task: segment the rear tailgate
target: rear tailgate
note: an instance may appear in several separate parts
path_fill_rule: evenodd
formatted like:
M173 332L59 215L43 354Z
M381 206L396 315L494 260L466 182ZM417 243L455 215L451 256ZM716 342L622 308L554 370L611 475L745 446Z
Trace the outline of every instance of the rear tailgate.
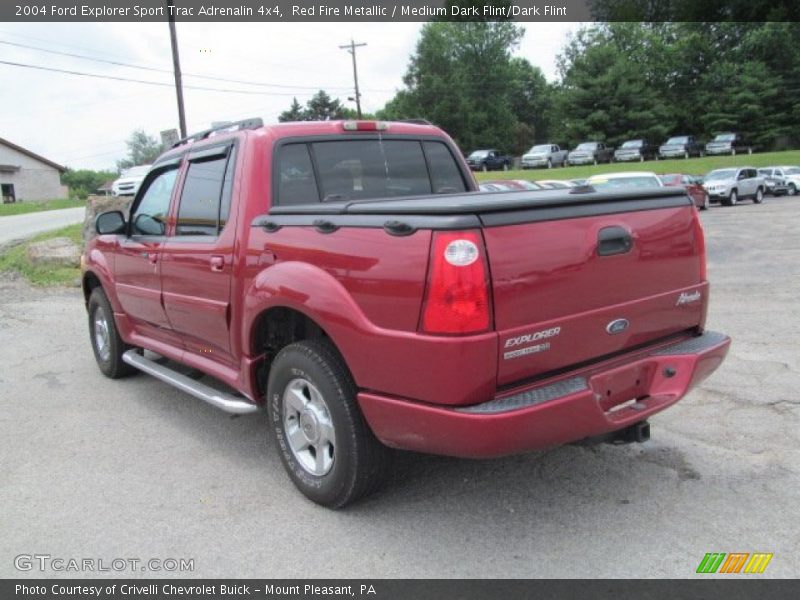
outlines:
M704 279L703 237L694 209L686 196L658 194L651 198L616 198L580 199L562 206L481 214L493 285L494 319L499 338L498 385L502 386L624 351L703 324L705 317L707 285Z

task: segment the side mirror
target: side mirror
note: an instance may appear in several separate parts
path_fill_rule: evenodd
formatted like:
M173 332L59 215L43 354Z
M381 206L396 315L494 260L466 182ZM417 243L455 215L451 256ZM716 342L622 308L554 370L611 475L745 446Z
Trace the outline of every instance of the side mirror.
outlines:
M113 234L119 234L125 232L125 218L122 212L117 210L102 213L98 215L95 221L95 229L98 235Z

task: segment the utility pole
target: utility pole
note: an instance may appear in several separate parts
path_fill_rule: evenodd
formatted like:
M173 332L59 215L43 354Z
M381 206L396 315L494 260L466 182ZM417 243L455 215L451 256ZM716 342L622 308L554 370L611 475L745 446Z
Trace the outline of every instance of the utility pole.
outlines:
M179 121L180 133L180 137L184 139L187 135L185 113L182 89L182 81L176 32L174 14L173 15L174 7L173 0L167 0L168 15L174 72L177 100Z
M350 44L338 46L341 49L346 49L352 56L355 91L355 99L357 111L357 115L360 120L362 118L362 114L360 100L361 95L359 90L357 70L356 53L356 48L366 46L366 43L360 43L356 44L351 37Z

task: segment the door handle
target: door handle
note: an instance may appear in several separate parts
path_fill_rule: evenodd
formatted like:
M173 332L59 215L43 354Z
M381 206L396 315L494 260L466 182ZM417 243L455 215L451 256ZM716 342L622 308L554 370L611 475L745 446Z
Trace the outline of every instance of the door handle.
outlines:
M618 226L609 226L601 229L598 234L598 240L597 251L599 256L606 256L626 253L630 251L633 245L631 234L625 228Z
M216 272L223 271L225 261L223 256L215 255L210 257L210 262L211 270Z
M147 258L149 263L154 265L157 263L158 259L158 254L153 252L149 253L146 253Z

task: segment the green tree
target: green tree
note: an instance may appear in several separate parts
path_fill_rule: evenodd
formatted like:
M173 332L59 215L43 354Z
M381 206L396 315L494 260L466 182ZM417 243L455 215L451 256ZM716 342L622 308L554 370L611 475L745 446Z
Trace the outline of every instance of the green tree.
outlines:
M613 146L634 138L644 138L658 144L673 129L673 119L667 104L649 76L648 65L631 56L617 37L618 34L631 34L630 28L596 27L583 30L572 40L559 59L562 79L558 110L561 137L571 145L586 140L602 140ZM635 46L642 47L641 36Z
M295 96L289 109L281 113L278 117L278 122L297 121L323 121L341 119L356 119L356 111L342 105L341 101L337 98L332 98L325 90L320 90L309 99L304 107L302 107ZM364 118L370 118L371 115L365 115Z
M519 120L515 114L512 99L512 81L515 74L511 54L523 35L523 30L511 22L430 22L423 26L420 39L411 57L404 79L405 88L378 113L380 118L424 118L442 127L465 148L496 147L502 150L510 150L514 144L516 124ZM518 66L517 72L524 70L523 66Z
M289 109L281 113L278 117L278 122L305 121L305 112L295 96Z
M164 150L162 144L142 130L135 130L131 135L126 143L128 150L128 157L117 162L117 167L121 170L134 166L152 163Z
M344 118L344 108L339 100L331 97L324 90L320 90L307 102L304 114L305 120L314 121L324 121Z
M97 189L104 184L117 178L119 173L110 171L78 170L67 169L61 176L61 184L69 186L70 196L84 199L89 195L95 193Z

